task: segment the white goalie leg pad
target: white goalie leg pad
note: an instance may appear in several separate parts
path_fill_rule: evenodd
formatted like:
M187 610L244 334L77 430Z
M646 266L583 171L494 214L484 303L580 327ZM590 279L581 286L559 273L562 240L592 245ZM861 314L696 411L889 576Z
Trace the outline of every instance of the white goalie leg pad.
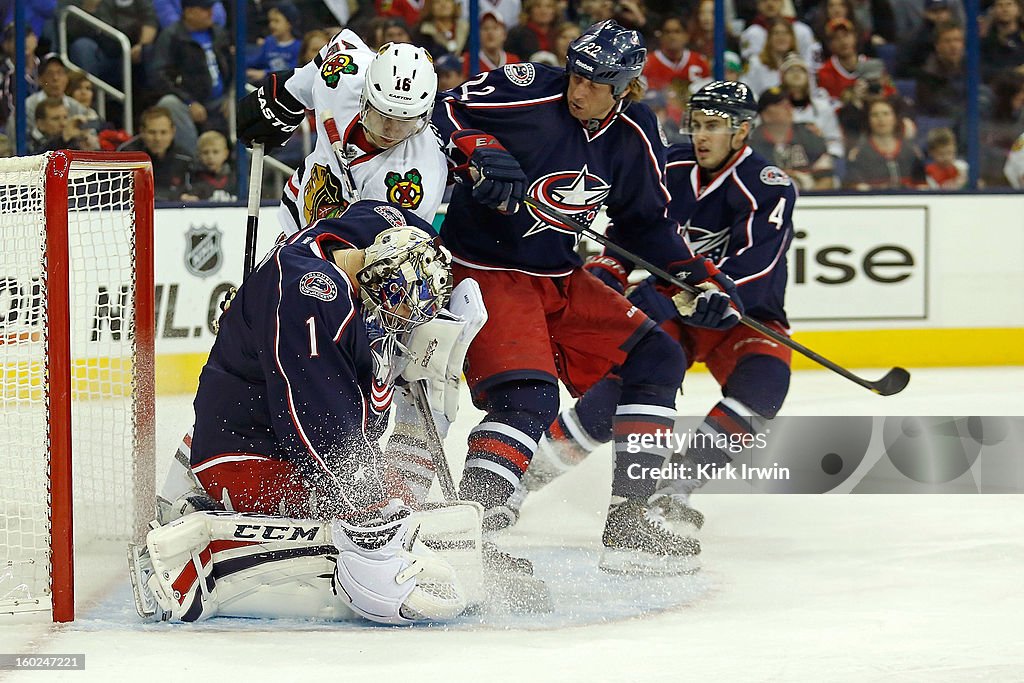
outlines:
M427 547L418 536L422 518L403 509L397 518L384 524L366 527L356 526L337 519L330 526L338 554L335 576L335 588L339 597L357 613L375 622L399 625L423 621L441 621L454 618L464 611L467 605L465 590L451 565Z
M317 521L225 512L204 512L187 515L167 525L152 530L147 537L147 548L153 571L145 585L170 620L199 621L217 615L243 617L281 618L315 618L329 620L351 620L357 616L335 596L332 587L336 550L331 540L329 526Z
M170 524L152 529L147 536L146 543L152 564L152 574L148 577L147 586L153 597L168 618L180 621L196 621L206 619L217 614L218 602L210 548L211 539L210 530L202 512L179 518Z

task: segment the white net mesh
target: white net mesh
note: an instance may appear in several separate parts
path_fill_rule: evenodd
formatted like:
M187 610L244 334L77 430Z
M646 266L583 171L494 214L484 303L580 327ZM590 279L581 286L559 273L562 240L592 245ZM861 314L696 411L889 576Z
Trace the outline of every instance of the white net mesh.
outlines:
M73 163L68 176L69 263L73 500L76 554L95 539L130 539L140 516L148 517L152 510L136 510L139 487L151 492L151 467L136 457L137 432L134 329L136 248L134 175L131 165ZM0 160L0 231L4 247L0 252L0 422L7 447L0 470L0 612L50 608L49 397L56 389L48 383L46 338L62 331L48 322L46 304L49 291L45 269L47 223L44 184L47 157Z

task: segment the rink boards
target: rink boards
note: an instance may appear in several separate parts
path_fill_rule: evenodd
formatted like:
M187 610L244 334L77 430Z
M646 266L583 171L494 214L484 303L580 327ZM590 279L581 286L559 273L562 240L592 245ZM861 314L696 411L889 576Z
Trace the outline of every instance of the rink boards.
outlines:
M841 364L854 367L904 365L908 367L1024 364L1024 299L1012 293L1024 290L1024 195L910 195L802 197L793 217L797 233L789 250L787 305L796 339ZM214 337L212 325L225 290L238 284L242 268L246 219L244 207L159 209L156 214L156 339L158 392L191 392ZM261 212L257 253L265 253L277 236L277 206L266 206ZM794 358L795 368L814 367L810 362Z

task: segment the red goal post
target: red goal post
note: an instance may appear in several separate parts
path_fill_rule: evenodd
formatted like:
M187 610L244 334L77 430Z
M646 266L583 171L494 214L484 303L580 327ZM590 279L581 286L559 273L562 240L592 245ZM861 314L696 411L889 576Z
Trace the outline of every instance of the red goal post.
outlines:
M0 424L7 435L9 453L0 484L0 613L52 609L54 621L73 621L75 614L76 552L86 553L99 540L121 545L118 565L107 569L124 573L123 542L140 538L154 512L154 349L153 180L151 163L145 154L58 151L39 156L0 160L0 233L4 234L5 250L0 259Z

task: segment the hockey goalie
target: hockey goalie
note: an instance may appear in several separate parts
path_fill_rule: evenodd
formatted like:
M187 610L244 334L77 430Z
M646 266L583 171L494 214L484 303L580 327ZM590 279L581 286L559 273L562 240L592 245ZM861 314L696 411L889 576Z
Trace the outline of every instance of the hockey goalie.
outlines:
M432 460L457 406L458 381L467 345L486 318L475 283L459 285L453 296L449 254L437 245L432 227L410 211L374 199L354 203L343 215L320 220L276 246L238 291L220 320L220 331L199 380L193 432L185 439L159 497L160 513L143 545L129 547L129 562L138 611L144 618L193 622L216 616L280 617L334 619L362 618L389 624L450 620L484 598L484 560L481 550L481 507L474 503L424 504L433 473ZM380 449L393 399L398 405L393 454Z

